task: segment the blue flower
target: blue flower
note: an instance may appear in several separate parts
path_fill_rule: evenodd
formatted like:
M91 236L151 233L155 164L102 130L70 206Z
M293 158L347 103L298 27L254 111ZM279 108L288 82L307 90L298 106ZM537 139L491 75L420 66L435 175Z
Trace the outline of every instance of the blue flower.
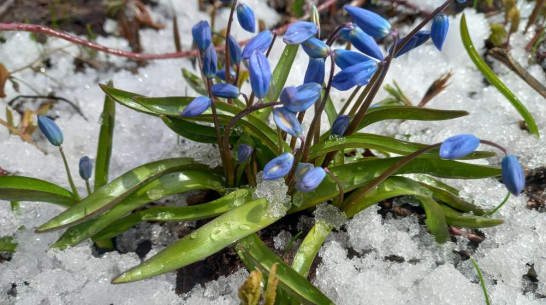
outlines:
M38 126L41 131L53 146L61 146L64 140L62 132L55 122L43 115L37 115L38 121Z
M300 180L303 175L310 170L314 168L313 164L307 163L298 163L296 167L295 176L297 180Z
M454 159L463 157L475 151L478 147L480 143L479 139L473 135L469 134L459 134L451 137L447 139L441 144L439 152L439 157L447 159Z
M285 87L280 95L280 100L289 111L294 112L301 112L306 110L319 99L321 95L321 91L322 87L317 83L312 82L310 83L306 83L297 87Z
M242 163L247 162L251 155L253 151L253 147L249 145L244 144L240 144L237 151L238 161L238 163Z
M288 110L284 107L282 107L273 109L273 117L276 124L279 128L294 137L298 137L302 132L302 128L300 123L294 113Z
M309 192L315 190L321 183L325 179L326 173L322 167L316 167L311 169L304 173L300 180L296 181L296 189L302 192Z
M341 49L335 49L334 52L334 58L336 65L342 69L349 67L362 62L372 60L371 58L360 53L352 51Z
M303 50L307 53L308 56L316 58L326 58L328 55L330 49L328 45L324 42L316 38L311 38L302 43Z
M230 35L228 37L228 46L231 64L237 64L241 62L242 58L242 51L239 45L235 39Z
M300 44L314 36L318 32L318 28L314 23L310 22L303 21L299 21L290 25L286 31L283 40L287 45L293 45Z
M244 29L249 32L254 33L255 31L255 20L254 13L250 7L248 5L244 4L238 4L237 7L237 16L239 23L243 29Z
M214 84L211 89L212 93L214 97L231 98L236 98L240 95L239 88L233 85L225 83L217 83L219 84Z
M294 157L291 153L285 152L268 162L264 168L263 176L262 176L264 180L275 180L283 177L289 173L293 165Z
M525 178L522 167L515 156L511 155L507 155L507 156L503 158L501 165L502 171L502 176L503 182L509 191L516 196L520 194L523 189L525 185Z
M364 32L360 27L354 27L350 33L349 38L354 47L363 53L371 57L381 60L383 60L383 55L379 47L373 37Z
M309 58L309 61L304 78L304 83L308 83L313 82L321 84L324 82L325 72L325 60L322 58Z
M225 81L225 70L224 68L222 69L217 71L216 76L222 80ZM235 71L232 69L230 69L230 75L233 79L236 76Z
M269 63L266 56L260 52L254 51L249 59L249 63L250 81L252 89L255 94L255 96L261 99L266 96L269 88L269 84L271 79L271 71Z
M199 22L193 26L192 31L193 40L195 41L198 47L201 51L205 51L209 46L211 43L211 30L209 25L207 21L201 21Z
M211 105L211 101L209 97L203 96L199 96L192 100L184 109L181 113L180 115L183 117L193 117L201 114L207 110Z
M370 60L372 61L367 61L348 67L344 69L336 75L334 77L332 81L332 86L337 89L343 91L347 90L355 86L362 86L368 84L371 77L374 74L378 67L376 61Z
M350 121L350 117L347 115L339 115L335 120L332 125L331 133L332 135L343 136L348 126Z
M432 40L437 49L441 51L446 37L448 32L449 26L449 18L444 14L437 14L434 18L432 24L430 34Z
M92 162L89 157L85 156L84 156L80 158L79 163L79 172L80 176L83 180L87 180L91 177L93 169L93 165Z
M397 54L394 57L396 58L408 52L413 49L418 47L425 43L430 37L430 31L419 31L412 37L410 39L404 46L403 48L399 50ZM398 44L405 38L401 38L397 41L397 45ZM392 45L389 49L389 52L393 51L392 50Z
M385 19L377 14L368 10L357 7L345 5L344 8L349 14L358 26L364 30L367 34L376 38L382 38L388 35L390 31L391 27L390 23Z
M254 51L265 52L269 47L272 41L273 37L271 31L265 30L256 35L254 38L252 38L243 50L242 55L242 59L248 59Z
M202 70L204 75L208 78L211 79L215 77L217 70L217 56L214 44L210 44L208 48L206 50L203 57L203 66Z

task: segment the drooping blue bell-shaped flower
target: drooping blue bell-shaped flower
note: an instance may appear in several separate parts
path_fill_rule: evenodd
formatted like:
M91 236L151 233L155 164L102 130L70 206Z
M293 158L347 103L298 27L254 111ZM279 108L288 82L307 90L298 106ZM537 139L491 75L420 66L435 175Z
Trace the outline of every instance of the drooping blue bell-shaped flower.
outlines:
M297 87L285 87L280 95L280 100L283 104L285 108L292 112L301 112L306 110L312 105L320 98L321 94L322 86L317 83L312 82L310 83L306 83Z
M425 43L430 37L430 31L419 31L412 37L410 39L397 53L394 57L397 58L413 49L418 47ZM398 39L397 44L398 44L405 38L402 38ZM389 52L393 51L392 50L392 45L389 49Z
M41 131L51 144L55 146L61 146L64 140L62 132L55 122L47 117L40 114L37 116L38 120L38 126Z
M309 192L315 190L321 183L325 179L326 173L322 167L316 167L309 170L302 175L301 179L296 182L296 189L302 192Z
M383 60L383 55L375 39L366 33L360 28L355 26L350 32L349 39L355 48L367 55L371 57L375 58L379 60Z
M334 58L336 65L342 69L346 68L365 61L372 60L371 58L360 53L348 50L342 49L335 49L334 52Z
M266 30L261 32L251 39L244 49L243 48L242 57L243 59L247 59L251 56L252 52L257 51L264 53L269 47L273 39L273 36L270 30Z
M334 121L332 125L331 134L331 135L342 136L345 132L348 126L350 121L350 117L347 115L339 115Z
M295 176L297 180L300 180L303 175L310 170L314 168L314 165L310 163L300 163L302 162L298 163L296 167Z
M279 128L294 137L299 137L302 133L302 127L295 114L284 107L282 107L273 109L273 117L276 124Z
M271 78L271 69L268 61L266 56L262 52L254 51L249 59L249 63L250 81L252 89L256 97L260 99L266 96L268 91Z
M199 22L193 26L192 31L193 40L194 40L198 47L201 51L205 51L209 46L211 43L211 30L209 25L207 21L201 21Z
M501 165L502 171L502 176L503 182L509 191L516 196L520 194L523 189L525 185L525 176L522 168L516 157L512 155L508 155L503 158Z
M247 162L249 159L253 151L253 147L249 145L244 144L240 144L237 151L237 159L239 164L242 163Z
M238 87L231 84L223 83L217 83L212 86L211 90L214 97L231 98L237 98L240 94L239 88Z
M211 105L211 101L209 97L203 96L199 96L192 100L184 109L181 113L180 115L183 117L193 117L201 114L207 110Z
M376 71L378 67L377 63L373 60L369 60L346 68L334 76L332 82L332 86L337 89L343 91L348 90L355 86L362 86L368 84L371 77Z
M314 23L305 21L299 21L290 25L286 31L283 38L284 42L289 45L293 45L300 44L314 36L318 32L318 28Z
M479 139L473 135L469 134L459 134L451 137L445 140L441 145L439 151L439 157L447 159L454 159L463 157L475 151L478 147L480 143Z
M315 58L326 58L328 55L330 49L328 45L324 42L316 38L313 37L309 39L302 43L302 47L305 52L306 52L308 56Z
M80 158L79 163L79 173L80 177L84 180L88 180L91 177L93 169L93 164L89 157L88 156L84 156Z
M446 37L448 32L449 26L449 18L444 14L438 14L433 18L430 34L432 40L437 49L441 51Z
M344 8L349 14L358 26L363 30L369 35L376 38L382 38L388 35L390 31L391 27L390 23L385 19L379 15L371 11L361 8L353 6L345 5Z
M242 58L242 50L237 42L233 37L234 36L229 35L228 38L228 46L231 64L237 64L241 62Z
M210 79L214 78L216 76L217 68L217 56L214 44L210 44L208 48L206 50L203 57L203 66L202 71L205 76L206 77Z
M226 73L224 68L217 71L216 76L222 80L225 81L225 79ZM230 75L233 79L236 76L235 71L232 69L230 69Z
M249 5L239 3L236 8L237 14L237 18L242 28L249 32L254 33L255 31L255 19L253 10L248 6Z
M283 177L289 173L293 165L294 157L291 153L285 152L268 162L265 166L263 172L263 180L275 180Z
M321 58L309 58L309 61L304 78L304 83L308 83L313 82L320 84L324 83L325 73L325 59Z

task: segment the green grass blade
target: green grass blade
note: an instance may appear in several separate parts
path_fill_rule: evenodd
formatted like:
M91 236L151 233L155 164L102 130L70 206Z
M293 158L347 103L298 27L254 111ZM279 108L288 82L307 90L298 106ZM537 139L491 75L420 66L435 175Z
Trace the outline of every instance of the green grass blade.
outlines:
M482 289L485 299L485 301L486 305L491 305L490 300L482 273L477 263L474 258L470 257L470 260L475 268L479 278Z
M94 189L97 190L108 182L109 167L113 141L113 134L115 122L115 101L108 96L106 96L104 102L103 110L101 116L101 126L99 136L95 165ZM109 87L113 87L113 82L111 81L106 85Z
M158 275L181 268L195 262L203 259L217 252L236 241L253 233L277 221L279 218L266 216L266 211L268 203L266 199L258 199L240 206L220 216L169 246L162 251L143 263L125 272L113 280L112 283L122 283L140 280Z
M20 176L0 176L0 199L8 201L35 201L53 203L65 207L70 207L76 204L77 202L73 197L71 192L55 184L35 178Z
M478 53L475 48L470 37L467 26L465 14L463 14L460 25L460 31L463 44L468 54L476 66L488 81L500 91L510 102L523 118L528 128L530 133L539 136L539 130L532 115L517 97L494 73L487 65Z

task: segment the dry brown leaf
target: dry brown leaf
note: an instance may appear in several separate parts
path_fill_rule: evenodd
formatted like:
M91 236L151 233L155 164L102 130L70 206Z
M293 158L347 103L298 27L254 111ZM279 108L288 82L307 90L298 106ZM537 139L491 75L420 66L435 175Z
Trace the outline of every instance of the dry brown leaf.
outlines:
M11 74L9 72L2 63L0 63L0 98L4 98L6 97L4 89L6 82Z

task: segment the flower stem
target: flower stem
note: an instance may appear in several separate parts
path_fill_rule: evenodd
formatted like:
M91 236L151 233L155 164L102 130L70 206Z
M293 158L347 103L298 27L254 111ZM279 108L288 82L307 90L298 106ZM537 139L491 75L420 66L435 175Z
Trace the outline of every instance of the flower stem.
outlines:
M212 80L207 77L206 81L209 98L211 99L211 107L216 135L219 150L223 165L226 164L227 160L225 152L226 150L229 151L229 147L225 147L223 142L219 124L218 117L215 104L215 100L212 91ZM224 165L226 180L229 176Z
M496 148L500 150L506 155L508 155L508 153L507 149L500 145L494 142L487 140L481 140L480 138L480 143L495 147Z
M509 191L501 203L491 211L486 215L491 216L499 210L508 200L511 194Z
M91 193L91 189L90 184L88 179L86 179L85 182L88 195L92 194Z
M70 185L73 195L74 198L79 201L81 199L73 181L70 171L62 146L59 146L59 150L63 161L66 172L67 173L68 181Z

